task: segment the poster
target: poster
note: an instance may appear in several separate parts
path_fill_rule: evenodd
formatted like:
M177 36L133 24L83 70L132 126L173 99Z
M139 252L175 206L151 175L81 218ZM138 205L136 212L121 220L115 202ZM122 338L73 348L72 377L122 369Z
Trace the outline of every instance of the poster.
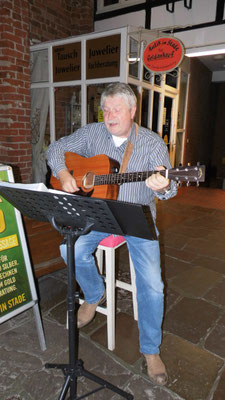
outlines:
M37 300L36 290L34 284L30 261L20 213L6 200L0 194L0 323L25 310L34 305ZM11 167L5 166L0 166L0 180L10 182L14 182Z

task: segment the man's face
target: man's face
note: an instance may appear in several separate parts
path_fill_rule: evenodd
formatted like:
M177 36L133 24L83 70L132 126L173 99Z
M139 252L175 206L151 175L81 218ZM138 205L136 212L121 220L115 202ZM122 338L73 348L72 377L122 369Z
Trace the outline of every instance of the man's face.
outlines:
M107 97L105 100L103 110L103 117L106 127L111 134L120 137L128 137L131 129L136 110L136 105L130 108L126 102L122 97L118 96L111 97Z

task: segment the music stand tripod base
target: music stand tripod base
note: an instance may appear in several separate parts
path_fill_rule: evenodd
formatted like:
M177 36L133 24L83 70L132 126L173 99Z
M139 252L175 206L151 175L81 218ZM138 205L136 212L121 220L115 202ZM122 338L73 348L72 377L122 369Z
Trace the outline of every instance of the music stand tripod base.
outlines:
M93 224L92 220L88 217L86 225L81 229L74 230L73 228L63 228L57 225L53 217L50 221L53 227L63 234L66 240L67 252L67 262L68 284L68 301L67 299L68 307L69 331L69 364L52 364L48 363L44 366L47 368L52 368L61 369L65 376L65 381L58 400L64 400L68 390L70 387L70 400L77 400L86 398L90 395L95 393L103 389L108 389L120 395L120 396L129 400L133 400L134 396L122 390L103 379L89 372L83 368L83 361L76 356L78 356L77 339L76 341L77 333L77 328L75 306L75 300L76 296L74 296L75 290L74 276L75 272L74 253L74 245L79 236L89 232ZM96 388L83 395L77 397L77 378L82 376L100 385Z

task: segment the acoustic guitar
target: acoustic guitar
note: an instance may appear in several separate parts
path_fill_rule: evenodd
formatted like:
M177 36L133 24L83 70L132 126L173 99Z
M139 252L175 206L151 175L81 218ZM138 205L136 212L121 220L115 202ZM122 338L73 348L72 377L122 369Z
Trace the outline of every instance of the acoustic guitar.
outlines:
M74 177L80 190L81 191L75 193L98 198L111 199L116 200L118 196L119 186L124 183L145 181L151 175L159 171L149 171L131 172L119 173L120 166L118 162L109 158L105 155L98 155L90 158L86 158L71 152L65 152L65 160L67 168ZM177 182L186 182L187 186L191 182L195 182L197 185L205 180L205 166L196 164L196 166L184 166L160 171L161 175ZM62 190L59 180L52 175L51 174L50 183L53 188L58 190Z

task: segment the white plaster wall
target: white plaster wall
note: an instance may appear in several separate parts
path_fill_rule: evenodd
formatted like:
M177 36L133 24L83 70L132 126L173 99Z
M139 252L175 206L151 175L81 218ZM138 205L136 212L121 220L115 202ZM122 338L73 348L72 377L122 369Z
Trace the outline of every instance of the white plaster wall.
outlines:
M177 2L175 4L175 12L171 13L166 10L166 5L161 6L152 8L151 28L153 29L161 27L174 26L180 26L184 27L189 25L193 25L215 21L216 9L217 0L193 0L192 3L192 9L188 10L184 5L183 1Z
M144 10L136 12L114 17L112 18L108 18L104 20L98 21L95 22L94 27L95 32L105 31L107 30L124 27L125 26L132 25L138 27L144 27L145 25L145 12Z
M187 10L184 6L183 0L175 3L175 12L171 13L166 10L166 5L152 8L151 23L151 29L163 28L171 26L188 26L215 21L217 0L194 0L192 3L192 10ZM202 47L219 43L225 43L225 24L223 25L213 26L208 28L196 29L184 32L176 33L175 34L184 44L185 48ZM95 32L104 31L129 25L139 27L145 27L145 10L135 12L95 22ZM225 15L225 5L224 7L224 17Z
M225 24L223 25L219 25L205 28L199 29L183 32L176 33L175 36L179 38L184 44L186 49L187 48L198 47L202 47L211 45L224 43L225 45Z

